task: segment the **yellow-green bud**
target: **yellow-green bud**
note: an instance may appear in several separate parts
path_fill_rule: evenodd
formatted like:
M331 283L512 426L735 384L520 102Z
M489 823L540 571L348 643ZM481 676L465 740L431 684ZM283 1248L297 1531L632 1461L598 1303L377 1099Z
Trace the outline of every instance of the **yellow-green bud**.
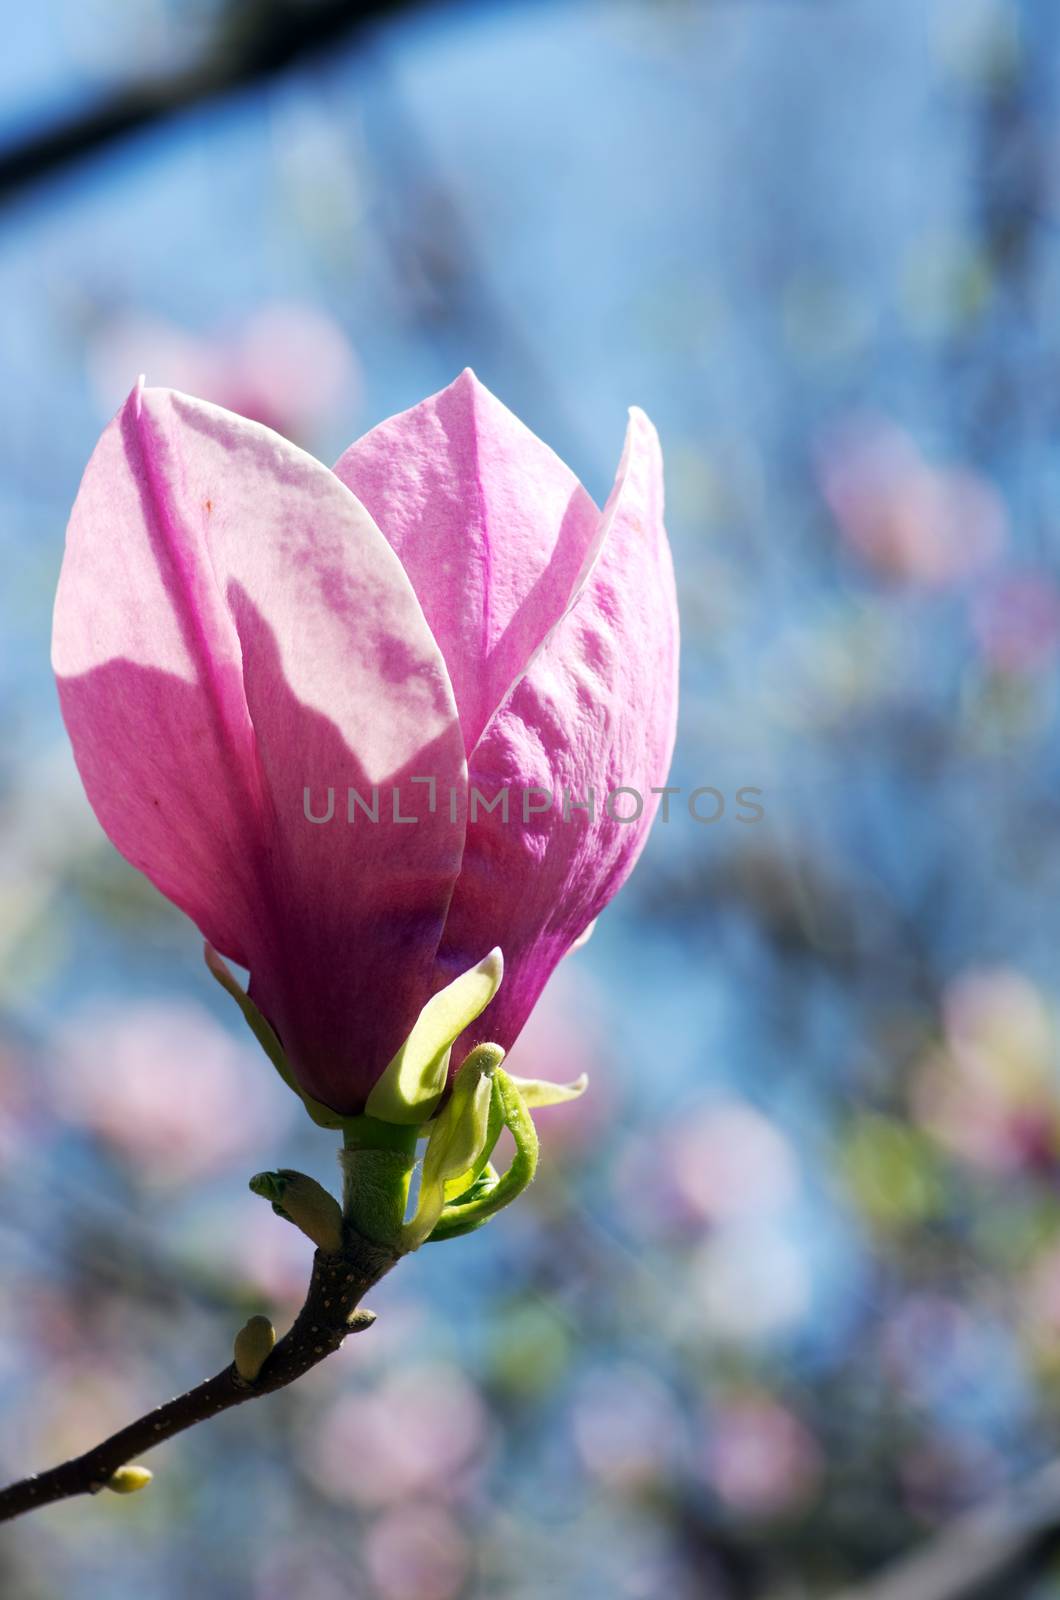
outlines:
M126 1495L138 1492L149 1485L153 1477L152 1471L140 1465L126 1465L117 1469L106 1482L105 1487L116 1493Z
M238 1375L247 1382L255 1381L276 1342L275 1329L268 1318L260 1314L251 1317L237 1334L234 1343L234 1359Z
M259 1173L250 1180L250 1190L270 1201L275 1212L300 1228L319 1248L329 1253L335 1253L342 1249L342 1211L336 1199L313 1178L288 1168L277 1171Z

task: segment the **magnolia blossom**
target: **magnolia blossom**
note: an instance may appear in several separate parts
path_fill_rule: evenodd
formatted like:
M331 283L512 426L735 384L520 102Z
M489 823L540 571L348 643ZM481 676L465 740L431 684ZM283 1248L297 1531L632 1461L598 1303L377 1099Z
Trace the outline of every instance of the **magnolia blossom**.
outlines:
M477 1042L513 1043L550 974L626 879L644 844L668 769L675 727L677 624L657 436L644 413L633 410L615 485L602 513L567 467L466 371L449 388L367 433L330 470L262 425L172 390L137 387L97 444L72 513L55 611L53 658L65 720L88 797L113 844L196 922L211 946L250 972L249 996L274 1031L299 1090L343 1115L357 1114L432 996L499 947L505 980L452 1050L453 1068ZM569 806L469 812L468 795L507 789L570 796ZM342 802L326 827L306 816L305 792L397 796L373 817ZM610 808L604 798L623 785L644 798L638 815L631 802Z

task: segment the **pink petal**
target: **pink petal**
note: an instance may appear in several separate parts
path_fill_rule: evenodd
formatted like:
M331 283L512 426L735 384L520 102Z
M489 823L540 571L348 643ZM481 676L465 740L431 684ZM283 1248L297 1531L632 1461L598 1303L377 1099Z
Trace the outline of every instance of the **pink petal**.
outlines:
M572 472L467 370L443 391L380 425L349 447L334 470L368 509L405 566L449 669L469 753L493 713L569 603L590 554L600 515Z
M168 390L135 391L96 447L74 508L56 605L53 653L63 711L89 799L115 845L195 920L210 943L251 971L251 994L280 1036L302 1087L339 1111L358 1110L371 1083L408 1031L429 991L432 959L459 864L462 838L441 802L430 816L426 791L407 782L417 774L464 789L463 743L445 667L402 567L364 509L325 467L260 425ZM367 797L380 784L380 822L345 821L348 784ZM394 783L422 819L415 825L394 825L388 801ZM333 787L336 813L327 825L313 825L302 813L306 785L320 814Z
M470 786L491 799L505 786L511 789L510 821L506 826L499 809L469 821L464 860L439 954L439 967L447 975L462 969L478 946L496 941L504 951L505 979L495 999L452 1050L454 1064L475 1044L489 1039L510 1047L553 969L625 881L643 847L659 802L650 789L665 784L673 747L676 720L678 624L672 566L663 521L662 462L656 433L644 413L633 409L619 473L603 517L603 537L598 557L573 605L487 728L470 761ZM645 804L638 820L624 824L606 814L605 799L619 785L637 790ZM522 794L533 787L551 791L557 803L523 825ZM595 789L596 820L574 807L563 821L562 794L583 801ZM623 816L636 810L634 797L622 795L614 803Z

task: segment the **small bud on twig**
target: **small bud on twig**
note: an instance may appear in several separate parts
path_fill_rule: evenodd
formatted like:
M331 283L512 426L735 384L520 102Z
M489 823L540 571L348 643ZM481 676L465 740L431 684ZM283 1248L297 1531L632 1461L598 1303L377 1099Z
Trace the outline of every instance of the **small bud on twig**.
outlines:
M115 1493L126 1495L135 1493L147 1487L152 1482L153 1474L151 1470L139 1465L125 1465L117 1469L103 1486Z
M236 1336L234 1343L234 1358L237 1371L240 1377L249 1383L256 1380L276 1341L275 1329L268 1318L260 1314L251 1317Z

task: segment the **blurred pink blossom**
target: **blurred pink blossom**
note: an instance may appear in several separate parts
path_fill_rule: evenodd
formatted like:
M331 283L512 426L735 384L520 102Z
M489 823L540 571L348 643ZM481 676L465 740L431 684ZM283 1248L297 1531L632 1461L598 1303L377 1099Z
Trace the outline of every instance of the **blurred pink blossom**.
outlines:
M83 1340L68 1360L52 1361L36 1372L29 1357L20 1363L21 1381L5 1413L5 1437L0 1469L9 1470L19 1461L62 1460L85 1449L89 1441L104 1438L157 1401L158 1372L126 1354L126 1360L109 1360L101 1351L93 1349Z
M133 1166L142 1180L159 1185L178 1185L225 1169L242 1156L254 1153L288 1121L292 1101L258 1051L229 1034L209 1013L190 1001L126 1001L87 1008L57 1030L52 1088L58 1111L69 1120L88 1129Z
M1054 1075L1055 1041L1052 1019L1039 991L1021 974L1004 969L969 971L950 983L943 998L944 1042L924 1058L914 1078L912 1097L918 1119L941 1143L974 1165L998 1174L1053 1163L1060 1132Z
M33 1117L29 1080L24 1065L21 1052L9 1041L0 1036L0 1160L5 1166L14 1160L19 1143L25 1138Z
M984 657L996 668L1011 673L1027 673L1043 668L1055 659L1060 641L1060 588L1048 574L1024 572L1004 575L975 598L972 609L972 628Z
M369 1507L396 1505L427 1493L439 1498L458 1494L488 1441L488 1418L479 1392L456 1367L440 1363L403 1366L384 1375L372 1388L347 1394L330 1407L306 1444L306 1466L317 1485L330 1497Z
M667 1477L675 1470L687 1448L686 1425L673 1392L651 1370L627 1363L592 1371L584 1381L573 1411L572 1423L576 1448L588 1471L612 1488L628 1491L640 1489Z
M927 588L940 588L955 584L985 568L1001 552L1008 531L1005 507L993 486L967 465L936 466L925 459L913 437L890 421L861 419L842 426L825 440L817 461L818 482L846 543L864 562L882 576L896 582Z
M749 1104L733 1101L716 1105L680 1123L667 1138L668 1152L663 1155L680 1193L693 1212L705 1221L725 1220L782 1209L797 1195L799 1179L795 1155L787 1139L773 1123Z
M1060 1249L1053 1248L1042 1255L1034 1264L1022 1304L1032 1335L1045 1335L1047 1343L1055 1349L1060 1330Z
M356 405L359 376L355 354L341 327L323 311L294 301L263 304L239 325L198 335L145 313L126 312L103 324L90 355L91 374L101 407L109 415L127 392L130 372L145 371L151 382L194 394L292 437L305 437L340 408L348 414Z
M365 1561L381 1600L452 1600L464 1591L470 1564L469 1543L451 1514L436 1505L412 1504L392 1509L370 1526L364 1540Z
M1053 1380L1060 1369L1060 1245L1050 1242L1034 1257L1025 1274L1015 1280L1014 1308L1023 1335L1029 1344L1032 1356L1041 1371Z
M235 1195L207 1193L191 1207L167 1208L164 1221L172 1252L195 1272L212 1273L245 1295L261 1297L273 1309L296 1311L304 1301L307 1278L312 1266L313 1245L300 1229L276 1217L268 1206L241 1186ZM313 1372L327 1372L331 1364L324 1364ZM359 1341L349 1341L346 1348L353 1350ZM311 1382L315 1374L308 1374L301 1382Z
M722 1500L742 1514L760 1517L778 1515L803 1505L812 1495L821 1474L822 1459L817 1442L796 1415L767 1395L757 1395L722 1404L712 1415L705 1464L706 1476Z
M253 1582L253 1600L289 1600L293 1594L300 1600L369 1600L369 1583L367 1578L360 1582L351 1574L349 1561L340 1546L325 1547L310 1533L300 1533L299 1538L284 1538L281 1529L261 1528L247 1552L255 1568Z
M969 969L947 985L943 999L944 1032L951 1048L968 1058L985 1055L1005 1055L1015 1069L1036 1079L1052 1053L1053 1030L1049 1012L1038 989L1023 974L1008 968Z
M731 1100L686 1112L672 1124L653 1131L651 1137L630 1139L623 1148L616 1170L616 1185L632 1222L652 1233L701 1233L705 1224L723 1224L779 1212L797 1196L800 1179L796 1158L788 1140L775 1124L745 1101Z

